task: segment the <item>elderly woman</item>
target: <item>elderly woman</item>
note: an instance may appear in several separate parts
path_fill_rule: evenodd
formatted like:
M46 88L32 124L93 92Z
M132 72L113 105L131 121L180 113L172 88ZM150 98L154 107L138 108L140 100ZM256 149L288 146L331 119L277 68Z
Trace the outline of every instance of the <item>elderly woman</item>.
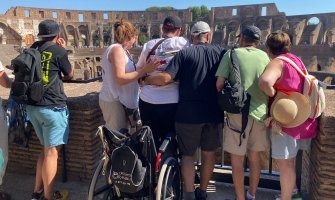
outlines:
M106 127L109 129L114 129L119 130L122 128L129 128L124 108L134 109L138 109L139 89L139 85L137 80L146 74L155 70L159 65L159 61L151 61L146 63L144 67L140 69L136 68L128 50L132 47L136 40L138 33L136 28L129 22L120 20L114 24L115 38L116 43L113 44L108 47L103 56L102 71L103 84L99 96L99 104L103 114L104 119L106 122Z
M295 92L302 93L303 89L304 77L298 73L296 69L287 62L277 58L279 56L288 58L294 62L302 71L306 70L302 61L294 54L290 53L291 41L289 36L286 32L278 31L270 34L267 38L266 45L268 54L271 60L259 81L260 88L270 97L275 97L277 92L281 91L288 92ZM283 134L279 134L271 133L272 151L272 156L278 164L280 172L281 197L277 199L285 200L291 200L296 181L295 164L295 159L299 149L307 150L309 148L311 139L316 136L318 123L317 120L308 118L305 122L293 128L289 128L282 126L281 129Z

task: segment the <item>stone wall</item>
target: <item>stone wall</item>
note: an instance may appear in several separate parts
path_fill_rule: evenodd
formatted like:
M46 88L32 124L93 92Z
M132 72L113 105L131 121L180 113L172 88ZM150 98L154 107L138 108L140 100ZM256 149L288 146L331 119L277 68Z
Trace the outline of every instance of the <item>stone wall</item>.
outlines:
M321 199L324 200L333 200L335 196L335 155L334 157L335 149L335 90L326 90L326 102L327 108L320 118L319 131L318 135L312 142L311 151L303 154L302 185L302 189L308 192L312 200L317 200Z
M83 84L65 83L65 91L68 96L68 103L70 123L70 132L68 144L65 147L66 162L65 166L69 180L89 180L91 177L98 162L102 157L102 148L100 140L96 135L97 127L104 123L101 111L98 102L98 92L101 86L101 82L96 82L92 83ZM36 161L42 148L34 132L29 143L29 148L21 147L15 144L9 144L9 154L8 171L34 174L35 172ZM63 160L63 156L60 150L58 162L58 176L61 176L64 169Z

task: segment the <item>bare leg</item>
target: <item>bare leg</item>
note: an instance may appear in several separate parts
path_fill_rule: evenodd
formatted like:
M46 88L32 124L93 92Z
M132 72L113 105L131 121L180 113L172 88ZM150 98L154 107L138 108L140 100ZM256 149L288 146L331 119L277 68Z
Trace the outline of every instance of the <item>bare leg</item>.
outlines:
M244 156L237 155L233 154L231 154L232 172L233 180L235 188L235 191L237 196L237 200L245 200L244 181L244 169L243 165L244 161Z
M181 167L184 184L184 191L187 192L193 192L194 190L194 178L195 174L194 157L192 156L183 156L182 159L182 165Z
M248 153L248 157L250 172L249 189L249 193L253 196L255 196L257 188L259 183L260 177L260 172L261 168L260 163L260 152L250 151Z
M292 159L279 159L275 161L278 163L278 164L280 172L280 176L281 194L281 200L291 200L292 196L292 193L295 186L296 181L295 164L295 158L290 158Z
M40 192L43 187L42 170L43 163L44 159L44 152L42 151L39 156L37 162L36 166L36 170L35 183L34 192Z
M201 151L202 155L201 156L201 168L200 179L201 177L200 184L200 189L205 191L212 176L215 162L215 151Z
M44 149L44 160L42 170L42 174L44 186L44 190L45 194L44 194L46 199L51 199L53 190L54 179L56 175L57 171L57 166L58 152L56 148L57 147L47 147L45 148Z

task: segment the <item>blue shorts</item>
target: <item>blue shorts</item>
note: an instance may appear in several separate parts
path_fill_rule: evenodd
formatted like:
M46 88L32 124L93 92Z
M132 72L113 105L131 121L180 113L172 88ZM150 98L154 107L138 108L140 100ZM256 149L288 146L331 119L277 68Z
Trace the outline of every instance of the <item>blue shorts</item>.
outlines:
M69 134L69 113L67 107L59 107L51 108L47 107L31 106L27 105L26 110L29 118L39 139L41 144L45 147L55 147L67 143Z

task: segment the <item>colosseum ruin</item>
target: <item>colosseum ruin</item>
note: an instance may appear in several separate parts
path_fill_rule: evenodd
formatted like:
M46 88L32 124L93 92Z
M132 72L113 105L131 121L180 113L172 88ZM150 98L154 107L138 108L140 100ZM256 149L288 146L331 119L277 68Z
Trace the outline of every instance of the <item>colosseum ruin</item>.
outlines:
M169 15L176 15L180 17L184 24L183 30L186 37L193 23L191 10L186 9L158 11L104 11L70 10L51 9L24 7L11 7L4 15L0 15L0 43L3 47L0 51L1 62L5 65L9 65L13 55L18 54L13 50L13 46L28 46L37 40L38 26L39 22L45 19L52 19L60 23L61 27L61 35L66 41L68 50L72 53L70 57L72 64L76 70L75 79L80 80L84 80L96 77L100 75L101 65L101 55L105 47L114 42L113 29L113 23L117 20L122 18L131 21L146 38L159 37L162 35L162 22L165 17ZM214 7L210 8L209 16L202 19L209 23L214 31L214 36L213 41L222 45L229 46L242 28L247 25L257 25L262 31L263 36L262 44L270 32L277 30L284 30L290 32L293 38L293 51L301 57L310 71L318 71L335 72L335 60L334 56L335 48L335 13L309 14L303 15L287 16L284 12L280 12L274 3L262 4L222 7ZM139 48L134 48L133 53L136 57L140 51L139 43L135 45Z

